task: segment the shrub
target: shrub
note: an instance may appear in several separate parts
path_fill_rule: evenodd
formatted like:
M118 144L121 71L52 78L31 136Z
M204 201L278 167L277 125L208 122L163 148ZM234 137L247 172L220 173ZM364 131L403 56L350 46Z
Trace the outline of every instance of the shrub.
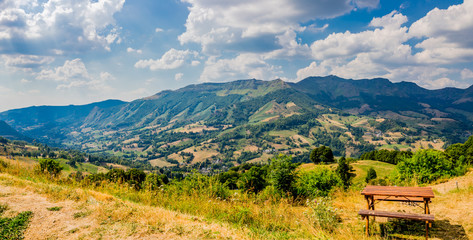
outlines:
M61 167L58 161L51 159L39 159L39 171L43 173L45 172L49 173L51 177L55 177L58 176L63 169L62 165Z
M302 173L296 184L297 194L302 197L307 197L312 198L320 196L326 196L336 187L342 186L341 180L334 172L329 169L324 168L320 168L315 170Z
M398 181L413 180L420 184L432 182L442 177L446 177L462 175L466 172L466 167L463 165L455 165L451 158L448 158L446 154L440 151L431 149L417 151L411 158L408 158L398 164L396 168L398 173L396 177Z
M337 165L336 172L337 174L341 180L344 188L346 189L351 185L351 181L354 176L355 176L353 168L349 163L347 159L344 158L346 157L341 157L338 162L338 167Z
M367 170L367 175L365 179L366 183L370 182L370 181L375 179L377 178L377 174L373 167L370 167L368 171Z
M297 178L297 173L296 169L299 164L291 162L292 158L288 156L280 154L278 157L271 159L270 171L268 177L270 183L276 187L276 188L283 193L293 193L294 185Z
M249 170L241 174L237 184L239 188L245 191L250 192L257 193L265 188L267 184L267 182L265 178L267 174L267 171L265 167L259 166L252 166Z
M161 186L168 183L169 181L166 175L160 175L153 173L151 173L147 175L145 180L144 183L144 188L148 190L156 190Z

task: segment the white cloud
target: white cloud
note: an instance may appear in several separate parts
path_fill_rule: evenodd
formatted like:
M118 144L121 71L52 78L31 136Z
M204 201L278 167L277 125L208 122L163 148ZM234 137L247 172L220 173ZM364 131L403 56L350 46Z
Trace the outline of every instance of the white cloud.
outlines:
M289 30L284 33L280 35L276 36L277 42L282 48L273 51L266 54L265 55L266 58L281 58L302 57L308 58L311 56L310 52L311 50L307 44L299 44L296 40L296 32L293 30Z
M14 55L2 55L2 59L3 59L5 65L12 68L19 69L29 70L37 68L41 66L49 64L54 61L54 57L49 57L30 55L25 55L18 54Z
M304 28L304 31L307 31L315 33L320 32L322 32L326 30L329 26L329 24L324 24L324 26L320 27L319 28L316 24L312 24Z
M56 67L54 70L46 69L41 71L36 78L40 80L52 80L60 82L70 82L79 79L89 79L90 77L86 68L82 60L77 58L73 60L66 60L63 66Z
M249 0L235 1L193 0L181 0L191 4L190 11L186 23L186 32L179 36L181 44L192 42L200 43L204 52L218 55L219 50L226 49L232 49L244 46L248 46L250 42L254 44L262 41L269 43L274 40L276 36L283 34L287 31L300 28L300 23L315 19L322 19L331 18L345 14L351 11L356 7L370 7L377 5L376 1L358 1L336 0L329 1L321 0L287 0L275 1L269 0L253 1ZM267 51L276 49L280 46L263 46L269 44L264 44L261 46L252 46L260 50L263 49Z
M163 54L161 58L153 60L154 59L142 60L138 61L135 65L136 68L148 68L152 70L175 69L181 67L187 62L198 57L198 53L196 51L186 50L177 50L172 48L164 54Z
M405 63L407 57L411 55L410 46L402 44L408 40L407 27L400 27L407 21L407 17L394 11L389 14L380 18L375 18L371 21L370 26L377 27L373 30L369 30L358 33L352 33L348 31L344 33L333 33L324 39L315 41L311 46L313 57L318 60L341 57L346 58L352 58L361 53L373 53L372 58L382 61L399 62Z
M206 82L215 81L219 82L232 80L240 78L270 79L277 78L281 72L280 67L273 66L267 63L263 60L261 55L248 53L239 55L235 58L231 59L218 59L215 57L210 57L205 66L199 80L202 82Z
M134 49L130 47L128 47L127 50L128 53L135 53L142 54L142 50L140 49Z
M23 84L27 84L33 82L31 80L25 79L24 78L19 81Z
M178 73L176 74L175 75L175 80L178 81L182 81L184 74L182 73Z
M313 76L324 76L329 75L329 72L327 68L326 67L319 64L319 66L316 62L312 62L308 67L300 69L297 72L297 80L301 80L308 77Z
M161 28L156 28L155 31L157 33L165 31Z
M49 80L59 82L57 89L85 88L90 90L101 91L109 91L112 89L107 83L107 82L115 80L115 77L111 74L107 72L101 72L98 77L91 75L88 71L85 65L81 59L75 59L73 60L66 60L63 66L59 66L53 69L45 69L37 74L36 79L41 80Z
M440 66L444 64L450 64L465 61L473 57L473 43L469 47L467 42L473 40L473 29L468 30L473 21L465 21L472 16L463 16L465 9L473 10L473 0L469 0L462 5L453 6L445 10L434 9L424 17L410 26L403 26L407 21L407 17L395 11L380 18L373 18L369 25L375 29L354 33L347 31L343 33L332 33L327 38L315 41L311 46L312 54L315 61L305 68L300 69L296 74L299 80L312 75L327 75L332 74L347 78L362 78L385 77L393 81L412 81L426 88L457 87L466 87L464 82L454 80L453 76L458 74L458 70ZM415 47L423 50L414 54L408 41L415 37L426 38L415 46ZM470 70L466 69L460 73L463 79L469 76ZM435 26L440 20L446 22ZM449 29L448 25L456 25ZM462 35L465 39L460 41Z
M473 79L473 71L469 70L471 69L464 68L461 72L461 77L463 80L466 79Z
M463 4L450 6L448 9L440 9L436 8L432 10L424 17L413 23L409 30L410 37L427 38L420 43L415 46L423 50L415 55L419 62L434 63L449 63L473 61L473 14L471 14L473 10L473 0L465 0Z
M55 54L67 52L71 52L75 53L96 48L100 48L110 50L110 44L120 41L113 15L122 9L125 0L99 0L95 1L85 0L78 0L74 1L62 0L32 1L3 0L0 10L0 52L8 53L15 52L26 54ZM8 43L13 42L22 42L26 47L19 48Z

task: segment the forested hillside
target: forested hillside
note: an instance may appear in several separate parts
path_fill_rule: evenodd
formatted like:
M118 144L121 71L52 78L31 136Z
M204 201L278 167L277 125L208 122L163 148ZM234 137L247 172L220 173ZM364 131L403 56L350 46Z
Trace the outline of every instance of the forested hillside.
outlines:
M464 89L447 88L436 90L427 90L409 82L393 83L386 79L349 80L332 76L322 77L310 77L296 83L287 83L281 80L268 81L254 80L242 80L225 83L207 83L192 85L173 91L165 91L129 103L112 100L80 106L66 106L60 107L44 106L12 110L0 113L0 118L22 134L53 146L59 146L107 156L115 156L146 165L159 166L199 166L209 171L223 169L246 162L264 161L276 154L282 153L294 156L294 161L307 162L310 149L323 145L329 146L336 156L349 156L356 157L365 152L381 149L410 150L427 149L442 149L451 144L465 141L472 131L473 110L471 103L473 99L472 88Z

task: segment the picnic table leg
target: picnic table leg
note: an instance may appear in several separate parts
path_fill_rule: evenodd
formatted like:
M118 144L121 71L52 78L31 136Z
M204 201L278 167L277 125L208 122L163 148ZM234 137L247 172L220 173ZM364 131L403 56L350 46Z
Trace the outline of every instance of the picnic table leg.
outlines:
M426 214L430 214L429 204L429 200L431 199L425 198L424 199L424 213ZM428 221L426 221L426 240L428 239L428 230L430 226L431 228L431 223Z
M371 210L375 210L374 196L371 196ZM376 217L373 217L373 221L376 221Z
M366 216L366 236L369 236L369 216ZM370 200L369 196L365 196L365 197L367 201L367 208L369 211L370 207Z

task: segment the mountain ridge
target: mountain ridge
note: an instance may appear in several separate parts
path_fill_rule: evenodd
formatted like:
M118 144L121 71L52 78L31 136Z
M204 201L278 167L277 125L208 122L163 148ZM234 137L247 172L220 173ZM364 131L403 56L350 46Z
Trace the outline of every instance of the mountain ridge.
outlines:
M397 146L406 149L429 147L441 148L446 143L462 142L472 132L473 110L469 100L473 98L473 88L462 89L452 88L429 90L409 82L394 83L382 78L354 80L340 78L336 76L310 77L295 83L285 82L279 79L268 81L252 79L221 83L210 83L194 84L175 90L166 90L147 97L128 102L114 101L77 106L50 107L46 106L12 110L0 113L0 118L22 133L47 143L79 148L86 151L101 152L121 155L134 159L160 159L158 161L185 160L175 154L186 156L200 149L207 149L208 154L198 161L215 158L223 158L232 161L249 155L242 152L257 149L260 159L268 151L298 152L303 155L312 147L320 145L331 146L339 155L348 151L355 155L367 149ZM236 145L229 146L227 141L233 141ZM177 147L169 148L171 142Z

